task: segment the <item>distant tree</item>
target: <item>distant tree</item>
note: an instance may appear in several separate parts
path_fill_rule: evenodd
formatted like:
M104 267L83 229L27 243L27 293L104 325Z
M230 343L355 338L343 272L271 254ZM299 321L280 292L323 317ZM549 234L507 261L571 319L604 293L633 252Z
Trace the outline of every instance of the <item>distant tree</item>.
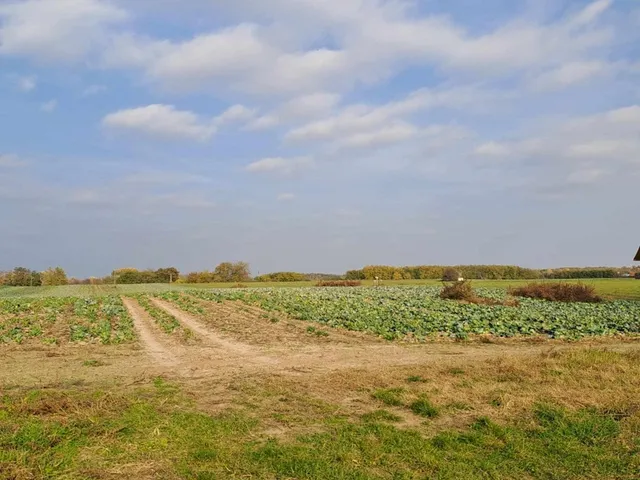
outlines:
M40 273L23 267L17 267L6 275L4 281L6 285L11 286L41 286L41 277Z
M251 279L250 275L250 271L248 263L242 262L230 263L232 262L223 262L217 266L214 272L215 281L222 282L239 282L248 281Z
M254 280L260 282L299 282L304 281L308 279L307 275L301 273L293 272L273 272L275 273L266 274L255 278Z
M460 272L457 270L453 268L446 268L444 271L442 278L443 281L457 281L460 277Z
M42 285L47 286L54 286L67 285L69 282L65 271L60 267L50 268L41 273Z
M366 278L363 270L351 270L346 272L345 278L348 280L363 280Z
M169 283L170 281L175 282L179 279L179 271L174 267L169 267L167 268L163 268L156 270L155 275L157 277L157 281L163 283Z

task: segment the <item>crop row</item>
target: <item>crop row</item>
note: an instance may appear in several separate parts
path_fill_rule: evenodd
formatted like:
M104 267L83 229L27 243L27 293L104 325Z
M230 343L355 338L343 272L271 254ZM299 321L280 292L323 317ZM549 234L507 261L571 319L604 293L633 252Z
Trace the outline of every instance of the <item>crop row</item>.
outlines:
M132 296L154 320L159 327L166 333L170 334L180 329L181 325L177 319L163 310L157 307L150 301L148 296L143 294L137 294Z
M171 292L157 293L152 296L175 304L185 311L197 315L201 315L205 313L205 310L199 302L192 297L178 292Z
M87 342L98 341L104 344L118 344L133 341L135 337L133 322L118 296L111 296L100 298L33 298L5 299L0 300L0 343L23 343L31 339L40 339L42 343L53 344L63 341L78 342Z
M615 301L596 304L558 303L522 298L518 307L466 304L438 298L439 287L409 287L405 288L381 287L353 289L306 289L298 288L218 290L195 290L187 292L192 296L211 301L239 300L257 305L266 310L284 312L296 318L351 330L371 332L389 339L415 338L419 340L435 336L447 336L463 339L471 335L490 335L504 337L543 335L552 338L578 339L589 336L602 336L622 334L635 335L640 334L640 302L628 301ZM505 292L499 290L479 289L478 293L483 296L496 299L504 298Z

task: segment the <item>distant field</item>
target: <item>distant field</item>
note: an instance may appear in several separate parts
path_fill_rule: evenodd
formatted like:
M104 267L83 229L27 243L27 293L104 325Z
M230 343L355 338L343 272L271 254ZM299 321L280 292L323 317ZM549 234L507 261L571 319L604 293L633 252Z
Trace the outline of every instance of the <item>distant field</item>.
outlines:
M227 283L212 283L210 284L175 284L171 286L163 284L131 285L81 285L54 287L0 287L0 298L52 296L56 297L75 296L100 296L118 294L164 292L170 290L180 290L218 288L233 288L239 285ZM640 300L640 281L632 279L587 279L583 280L563 280L561 281L594 285L598 293L608 298L615 299ZM477 287L504 289L528 283L530 280L477 280L472 283ZM254 288L313 287L316 282L247 282L244 286ZM431 286L441 284L436 280L401 280L399 281L383 281L381 285L390 286ZM374 281L364 281L362 286L373 286ZM553 280L541 280L546 283Z

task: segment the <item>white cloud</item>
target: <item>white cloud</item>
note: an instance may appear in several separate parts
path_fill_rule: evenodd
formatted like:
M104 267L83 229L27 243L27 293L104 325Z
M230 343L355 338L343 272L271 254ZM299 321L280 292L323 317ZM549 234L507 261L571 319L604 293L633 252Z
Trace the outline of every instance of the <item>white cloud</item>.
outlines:
M31 57L38 60L54 62L59 61L75 61L80 60L91 51L104 43L110 27L126 21L128 17L127 13L108 2L97 0L31 0L21 1L11 0L0 6L0 55L15 55Z
M478 146L474 151L475 155L490 157L495 157L499 158L507 156L510 154L510 150L508 146L497 142L492 141Z
M205 121L193 112L177 110L173 105L154 104L145 107L123 110L107 115L103 120L103 125L110 128L133 131L162 138L187 139L202 141L209 140L216 132L216 128L212 121Z
M281 119L276 115L272 114L263 115L255 119L248 124L247 127L248 130L263 130L271 128L277 126L281 123Z
M245 167L245 171L252 173L272 173L284 175L290 175L306 169L312 168L314 164L313 158L307 157L297 157L291 158L274 157L270 158L265 158L252 163Z
M248 130L262 130L270 128L286 123L302 119L309 119L329 115L334 109L340 101L341 96L334 93L319 92L296 97L286 102L270 113L259 117L253 120L248 126Z
M255 116L255 110L250 109L242 105L235 105L229 108L215 119L215 123L219 125L236 122L245 122L249 120Z
M17 77L17 85L19 89L23 92L29 92L34 90L37 86L37 77L33 76L27 76L23 77Z
M573 118L561 121L550 119L535 133L524 139L496 144L501 147L486 147L485 151L508 152L512 162L523 162L531 170L527 181L538 185L551 185L555 179L563 178L564 184L576 186L597 183L616 173L627 176L632 175L640 170L640 106L635 105L587 116Z
M404 99L378 106L364 105L353 105L345 107L335 115L294 128L285 135L285 140L295 142L330 141L339 146L365 146L404 140L419 134L419 129L402 118L418 112L436 108L472 109L476 105L482 105L492 100L495 101L508 94L489 91L484 91L474 87L461 87L442 90L421 89L410 94Z
M289 193L282 193L277 196L277 200L281 202L287 202L292 201L296 198L295 194Z
M566 64L552 70L542 73L532 81L532 87L541 90L554 90L563 88L587 81L594 78L613 74L617 68L614 65L599 61L579 61Z
M41 109L42 111L47 113L51 113L57 109L58 104L57 100L53 99L49 101L42 104L41 105Z
M612 32L595 24L609 7L610 1L595 1L574 15L543 25L518 19L491 32L475 36L445 17L418 15L410 3L367 0L329 1L319 2L284 0L269 3L270 11L249 0L244 0L236 6L246 14L253 12L262 20L261 25L246 23L214 33L205 34L188 41L174 44L148 61L144 67L148 74L163 84L176 89L205 88L215 80L234 79L233 87L250 92L297 92L322 90L323 86L332 90L348 88L359 82L377 82L388 78L407 65L417 64L469 70L481 75L509 73L519 70L548 68L575 61L595 47L607 47L611 42ZM336 45L333 50L323 48L308 50L305 45L326 35ZM238 44L238 54L232 59L228 58L225 46ZM282 31L282 22L289 27L286 35Z
M345 136L336 141L335 145L340 148L369 148L380 145L396 143L408 140L418 135L420 130L417 126L399 121L383 127L364 132L360 132Z

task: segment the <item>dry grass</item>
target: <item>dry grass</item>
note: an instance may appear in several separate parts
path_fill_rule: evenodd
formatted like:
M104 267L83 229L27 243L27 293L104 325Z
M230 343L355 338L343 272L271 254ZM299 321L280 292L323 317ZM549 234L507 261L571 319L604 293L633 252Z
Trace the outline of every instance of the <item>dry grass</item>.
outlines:
M593 408L599 411L618 412L631 418L640 426L640 352L633 350L623 354L608 349L579 348L549 351L531 356L507 356L477 361L457 361L454 357L448 362L428 363L416 366L379 368L375 370L360 368L297 377L268 375L246 381L252 386L240 388L241 397L247 394L255 400L243 399L244 404L251 404L259 411L277 411L282 421L273 416L270 425L296 436L302 418L305 430L326 413L329 405L339 405L333 413L355 419L383 408L402 418L400 426L423 429L425 433L434 434L445 429L467 427L479 417L486 416L502 422L525 416L540 402L556 404L569 409ZM426 397L440 415L426 421L411 411L411 405ZM388 392L402 392L399 405L386 400ZM274 392L255 401L257 391ZM410 379L420 378L419 383Z

